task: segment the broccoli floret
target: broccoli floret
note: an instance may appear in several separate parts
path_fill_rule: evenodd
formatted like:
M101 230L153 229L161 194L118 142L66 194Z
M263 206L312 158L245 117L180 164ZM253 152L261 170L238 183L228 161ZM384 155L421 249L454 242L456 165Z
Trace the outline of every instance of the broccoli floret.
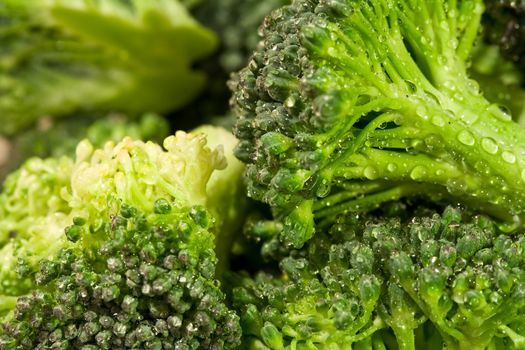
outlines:
M525 3L521 0L516 1L506 0L485 0L487 10L483 17L484 31L484 38L490 43L498 45L505 57L517 63L523 72L525 72Z
M330 244L330 240L311 244L303 256L285 258L279 262L283 275L279 277L261 273L254 279L243 277L239 283L242 287L236 287L233 292L234 303L238 309L245 338L243 342L247 344L249 349L313 349L349 347L351 344L368 341L376 331L385 327L384 323L377 315L375 311L379 302L382 280L373 270L373 254L370 248L356 242L345 242Z
M11 134L31 125L42 116L61 117L80 111L121 112L133 115L149 112L165 113L181 107L193 99L203 88L206 80L205 72L194 70L193 63L210 55L218 46L218 39L214 33L200 25L177 0L133 1L111 0L81 0L77 1L45 0L26 1L20 0L7 0L0 3L0 39L2 46L0 53L0 121L0 134Z
M106 117L87 117L56 120L45 118L39 121L38 126L18 134L9 140L11 147L7 164L0 164L0 177L4 176L14 169L20 166L22 162L31 157L46 158L50 157L57 158L63 156L74 157L76 146L82 139L86 138L97 148L101 147L108 141L118 142L126 136L146 141L160 142L169 135L169 125L166 119L158 115L149 113L144 115L137 119L118 114L112 114Z
M34 220L19 228L3 249L14 247L11 251L2 251L7 274L0 274L0 285L12 285L11 289L0 290L0 349L78 348L211 349L233 348L239 344L240 329L237 315L226 304L217 270L221 260L227 260L228 246L240 225L244 202L236 197L244 191L238 189L243 168L239 162L227 165L224 149L230 154L236 139L224 129L205 127L194 133L178 132L164 140L164 148L152 142L135 141L128 137L116 144L109 142L99 150L86 140L77 146L76 159L58 192L65 208L60 213L44 205L27 214ZM37 233L49 240L53 234L53 249L42 250L43 243L35 242ZM34 233L38 215L49 223ZM213 150L206 146L206 133L210 137ZM60 220L52 220L59 214ZM46 187L45 179L40 185ZM23 198L18 198L23 206Z
M479 29L484 7L482 1L416 1L298 0L267 17L262 28L262 41L249 64L231 83L234 93L231 104L238 118L234 134L241 140L235 154L247 164L248 195L270 204L276 217L282 223L281 240L300 248L314 233L314 228L327 229L339 214L376 208L383 202L409 196L426 195L435 200L445 197L470 204L511 225L520 226L525 207L525 161L523 147L525 132L507 113L483 97L476 82L467 77L468 60Z
M220 40L219 49L210 57L209 57L196 65L208 74L209 79L203 92L198 98L176 114L175 119L194 121L196 115L208 123L224 125L225 120L224 115L230 115L228 108L228 103L231 93L227 86L227 82L231 73L241 68L247 64L251 54L255 50L259 40L258 29L266 15L280 6L291 3L291 0L190 0L187 4L192 14L201 24L215 32ZM229 129L233 125L226 125ZM210 119L218 116L220 118Z
M23 166L6 179L0 199L0 301L3 295L16 296L28 292L32 287L31 279L26 275L26 266L35 266L41 258L52 254L62 247L65 241L63 237L63 230L69 221L69 216L71 209L63 195L63 191L68 185L74 164L71 159L64 157L47 159L33 158L25 162ZM3 309L0 305L0 315Z
M221 46L219 54L218 62L225 73L230 73L240 69L248 63L250 55L256 48L259 41L258 29L263 21L264 17L271 13L271 11L277 8L291 3L292 0L200 0L198 4L193 7L192 12L196 18L204 25L213 30L219 35L221 42Z
M498 230L495 222L484 216L476 216L449 206L442 215L435 213L429 216L414 217L406 222L384 216L341 216L329 232L318 233L299 250L292 250L288 256L280 260L281 274L261 273L254 278L243 275L235 277L234 301L241 317L245 342L252 349L401 349L521 349L525 346L524 301L525 273L524 237L509 236Z

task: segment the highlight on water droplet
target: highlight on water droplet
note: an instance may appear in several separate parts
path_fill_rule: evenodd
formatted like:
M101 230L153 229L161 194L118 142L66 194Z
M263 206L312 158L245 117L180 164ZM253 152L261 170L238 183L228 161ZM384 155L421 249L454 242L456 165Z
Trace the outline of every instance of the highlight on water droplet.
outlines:
M460 119L468 125L470 125L474 123L478 120L478 115L469 111L464 111L466 112L460 115Z
M426 108L423 106L418 106L416 110L416 114L420 117L425 120L428 120L428 116Z
M331 183L329 180L325 179L323 179L316 189L316 195L321 198L326 197L331 191Z
M495 140L491 138L483 138L481 142L482 149L486 151L487 153L491 154L495 154L497 153L499 148Z
M296 102L296 100L294 96L290 96L284 101L284 105L289 108L291 108L295 106Z
M460 142L465 145L471 146L475 144L475 140L473 135L472 134L472 133L467 130L463 130L458 133L457 137Z
M427 172L427 168L423 166L419 165L421 166L415 166L417 167L413 168L410 174L411 179L416 180L422 179L422 178L426 176Z
M512 153L508 151L504 151L501 155L504 161L508 163L512 164L516 162L516 156Z
M395 163L390 163L387 165L387 169L389 172L393 172L396 171L398 167L397 166Z
M487 106L487 111L497 118L504 121L511 121L512 119L509 109L505 106L500 104L491 104L488 108Z
M443 117L439 116L434 116L432 119L432 123L436 126L437 126L441 127L445 125L445 121Z
M367 179L372 180L376 179L378 176L377 168L376 170L373 166L368 166L364 169L363 174Z

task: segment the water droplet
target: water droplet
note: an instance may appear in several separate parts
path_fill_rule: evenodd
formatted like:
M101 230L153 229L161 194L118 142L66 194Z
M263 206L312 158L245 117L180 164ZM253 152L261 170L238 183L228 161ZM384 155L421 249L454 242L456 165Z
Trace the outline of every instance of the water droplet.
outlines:
M515 163L516 159L516 157L513 153L506 151L504 151L501 156L505 162L510 163L510 164Z
M442 176L445 172L444 170L440 169L439 169L434 173L438 176Z
M480 90L479 84L474 80L470 79L469 81L468 79L467 85L472 91L479 92Z
M495 154L498 152L498 148L499 148L495 140L491 138L483 138L481 142L482 149L486 151L487 153L491 154Z
M376 179L378 176L377 170L373 167L369 166L364 169L363 174L367 179L372 180Z
M468 112L464 112L460 117L460 119L468 125L471 125L478 120L478 115L474 113Z
M512 118L507 108L507 107L497 104L492 104L487 107L487 111L497 118L504 121L510 121L513 119Z
M443 81L443 86L448 90L452 92L456 91L456 84L453 82L455 81L447 80L444 83Z
M331 184L329 180L325 179L323 179L319 185L316 190L316 195L321 198L323 198L327 196L330 193L331 189Z
M285 100L284 104L286 107L291 108L295 106L296 102L296 101L295 97L291 96L290 96Z
M444 126L445 124L445 119L440 116L434 116L432 119L432 123L437 126L440 127Z
M415 180L419 180L426 176L427 174L427 168L423 166L417 166L411 171L410 175L411 179Z
M396 164L393 163L389 163L387 166L387 170L390 172L395 172L397 169L398 168Z
M416 110L416 114L426 120L428 119L428 117L426 109L424 106L418 106Z
M503 114L502 116L501 114L501 119L507 121L508 121L512 120L511 113L510 109L507 106L499 104L498 107L501 111Z
M457 137L459 141L465 145L471 146L474 145L475 141L473 134L466 130L461 130L463 131L459 132Z
M405 80L405 82L409 92L411 93L415 93L417 91L417 87L416 84L409 80Z

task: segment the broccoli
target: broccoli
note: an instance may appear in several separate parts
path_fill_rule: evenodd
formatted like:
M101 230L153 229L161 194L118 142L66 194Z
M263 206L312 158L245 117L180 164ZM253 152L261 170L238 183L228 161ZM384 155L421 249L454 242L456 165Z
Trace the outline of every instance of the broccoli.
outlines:
M243 211L241 175L244 166L231 155L235 140L230 133L220 128L204 127L190 134L180 131L164 140L164 148L152 142L135 141L128 137L117 143L109 143L97 150L87 139L78 144L75 162L68 158L41 160L33 158L8 178L2 201L4 211L13 211L22 219L17 219L9 213L2 217L2 227L12 219L11 233L0 251L2 262L0 275L0 349L101 349L126 348L159 349L229 349L239 345L240 329L238 315L227 306L218 273L219 261L227 261L228 245L240 225ZM213 150L206 145L208 135Z
M490 43L498 45L501 49L504 56L518 64L522 72L525 72L525 2L520 0L516 1L506 0L486 0L485 2L487 9L483 17L483 23L485 27L484 34L485 40Z
M490 218L447 206L442 215L432 212L403 221L396 217L364 215L340 216L330 231L317 234L299 250L292 250L289 255L280 260L281 274L260 273L254 278L244 275L235 276L234 302L239 311L245 341L249 349L439 349L523 349L525 345L524 311L525 255L525 238L518 236L510 236L502 233Z
M46 158L50 157L57 158L63 156L74 157L76 145L85 137L97 148L101 147L108 141L118 141L127 136L146 141L160 142L169 135L170 128L166 119L158 115L149 113L138 118L132 118L119 114L112 114L102 118L97 116L56 120L45 118L39 121L37 127L22 132L7 141L11 147L6 163L0 165L0 178L4 178L9 172L18 167L28 158L33 157Z
M251 54L256 47L259 40L258 29L264 18L274 9L292 2L289 0L194 0L186 4L192 14L201 24L215 32L220 39L219 49L213 55L198 63L198 67L207 73L209 79L203 93L194 101L176 113L175 118L179 120L195 120L196 114L202 120L213 124L218 123L224 124L223 114L230 115L228 108L228 103L231 93L227 86L227 82L231 73L241 68L247 64ZM222 117L210 120L210 117L218 117Z
M483 94L489 101L496 103L502 108L506 108L515 121L523 127L525 124L525 91L523 88L523 74L516 65L506 59L502 56L500 48L494 45L486 45L479 42L474 49L472 56L472 63L469 70L471 77L478 83Z
M0 39L2 46L0 53L0 134L9 135L30 126L41 117L63 117L80 111L119 112L135 115L150 112L164 113L182 107L192 99L205 87L206 74L193 68L195 62L210 55L218 46L218 38L213 32L200 25L177 0L132 1L112 0L79 0L75 1L45 0L26 1L20 0L7 0L0 3Z
M221 40L221 47L217 61L225 73L230 73L242 68L248 63L251 53L257 46L259 39L257 32L265 16L278 7L291 3L290 0L204 0L200 0L191 10L195 17L200 23L216 32L219 36Z
M230 83L234 93L231 104L237 119L235 135L241 140L235 155L247 165L248 195L271 205L277 223L260 225L261 235L280 235L284 243L299 247L311 238L315 230L329 229L339 214L373 209L388 201L409 196L425 195L436 201L446 199L469 204L507 224L509 230L521 225L525 207L525 152L523 147L525 132L499 105L488 102L480 92L478 84L469 78L466 72L473 45L476 40L484 7L480 0L449 1L327 0L297 0L266 17L262 30L262 41L249 63Z

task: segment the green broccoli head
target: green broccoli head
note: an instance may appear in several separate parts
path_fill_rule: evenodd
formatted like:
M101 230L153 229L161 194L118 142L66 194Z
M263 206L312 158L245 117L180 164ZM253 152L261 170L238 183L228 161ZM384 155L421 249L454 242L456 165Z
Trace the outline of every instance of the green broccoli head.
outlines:
M292 250L280 263L281 274L261 273L254 278L238 275L234 292L234 302L239 311L246 343L253 349L322 349L326 348L387 349L521 349L525 344L525 330L523 326L525 269L524 238L519 236L509 236L501 232L490 218L449 207L440 215L434 212L414 217L402 222L396 217L363 215L341 216L328 232L318 233L299 250Z
M69 216L71 209L63 196L69 182L74 163L70 158L64 157L47 159L33 158L26 161L22 167L10 175L5 181L0 199L0 300L3 295L17 296L28 292L32 287L32 283L25 272L27 266L36 266L41 258L52 254L62 247L65 243L63 236L64 228L70 220ZM0 305L0 316L3 309Z
M306 250L297 256L288 256L280 261L282 276L275 276L262 272L254 278L240 277L233 292L234 305L238 308L246 343L249 349L313 349L350 347L361 342L367 343L376 331L384 327L382 320L377 317L376 310L381 292L382 278L373 271L374 255L370 248L358 242L332 242L328 238L311 243Z
M235 154L247 164L248 195L269 204L283 227L279 234L283 242L299 247L313 235L315 226L324 229L330 226L339 214L376 208L384 202L406 196L426 195L436 200L444 196L469 203L502 220L513 223L521 220L525 206L524 184L525 180L523 144L525 133L498 105L489 103L481 94L476 83L467 76L468 58L477 35L483 10L483 2L476 0L454 2L438 1L407 1L299 0L274 12L266 19L262 28L262 42L249 64L231 83L234 93L231 104L238 117L235 132L240 141Z
M38 213L54 224L53 250L35 244L36 234L22 226L3 248L16 247L21 249L3 252L7 274L0 275L0 285L9 284L19 287L0 291L0 314L3 318L0 347L8 349L61 348L96 346L101 348L192 349L203 347L213 349L231 348L237 345L240 334L238 316L227 307L216 271L218 260L227 260L228 249L223 241L230 242L241 221L243 201L236 198L243 191L232 191L240 181L243 168L239 164L230 169L223 151L230 152L236 140L225 129L207 127L198 132L188 134L181 131L165 139L163 147L152 142L135 141L127 137L117 144L110 142L100 149L95 149L87 139L78 145L76 161L59 192L67 210L54 222L56 212ZM207 146L206 133L213 140L214 150ZM42 236L53 233L42 229L38 233Z
M31 125L43 116L60 117L81 111L123 112L133 115L149 112L168 112L185 105L204 88L206 77L202 71L195 70L192 66L196 61L210 55L216 48L218 40L214 33L200 25L177 0L136 1L105 0L87 1L37 0L29 2L17 0L7 0L0 5L0 39L3 45L0 55L0 92L1 134L12 134Z
M289 0L222 0L218 1L214 0L200 0L198 4L193 7L192 12L199 21L204 25L215 31L220 37L222 47L219 54L218 61L224 72L229 73L238 70L248 63L250 55L256 48L259 41L258 28L261 24L264 18L273 10L292 2Z
M19 133L9 140L11 147L9 154L9 158L6 163L0 165L0 179L4 177L17 168L26 160L31 157L47 158L49 157L58 158L62 156L74 157L76 147L80 141L86 138L97 148L101 147L108 141L117 142L126 136L146 141L160 142L170 134L167 119L155 114L149 113L143 115L139 118L133 118L120 114L111 114L102 118L98 116L89 116L56 120L44 118L39 121L38 126Z
M488 8L483 18L483 23L485 27L484 34L486 40L491 43L499 46L505 57L517 63L522 71L524 71L525 57L525 3L522 1L496 0L488 0L484 2Z
M217 258L214 249L213 219L203 206L182 207L179 203L160 198L156 202L153 212L146 213L123 202L118 211L102 219L96 228L88 221L78 218L76 224L68 227L65 232L69 239L76 242L72 247L60 250L53 259L41 261L39 270L35 276L37 287L31 294L18 298L12 320L5 322L0 342L3 349L66 348L80 348L90 345L103 349L119 348L168 349L194 349L201 348L216 349L231 348L239 342L240 330L237 315L225 306L223 293L214 277Z

